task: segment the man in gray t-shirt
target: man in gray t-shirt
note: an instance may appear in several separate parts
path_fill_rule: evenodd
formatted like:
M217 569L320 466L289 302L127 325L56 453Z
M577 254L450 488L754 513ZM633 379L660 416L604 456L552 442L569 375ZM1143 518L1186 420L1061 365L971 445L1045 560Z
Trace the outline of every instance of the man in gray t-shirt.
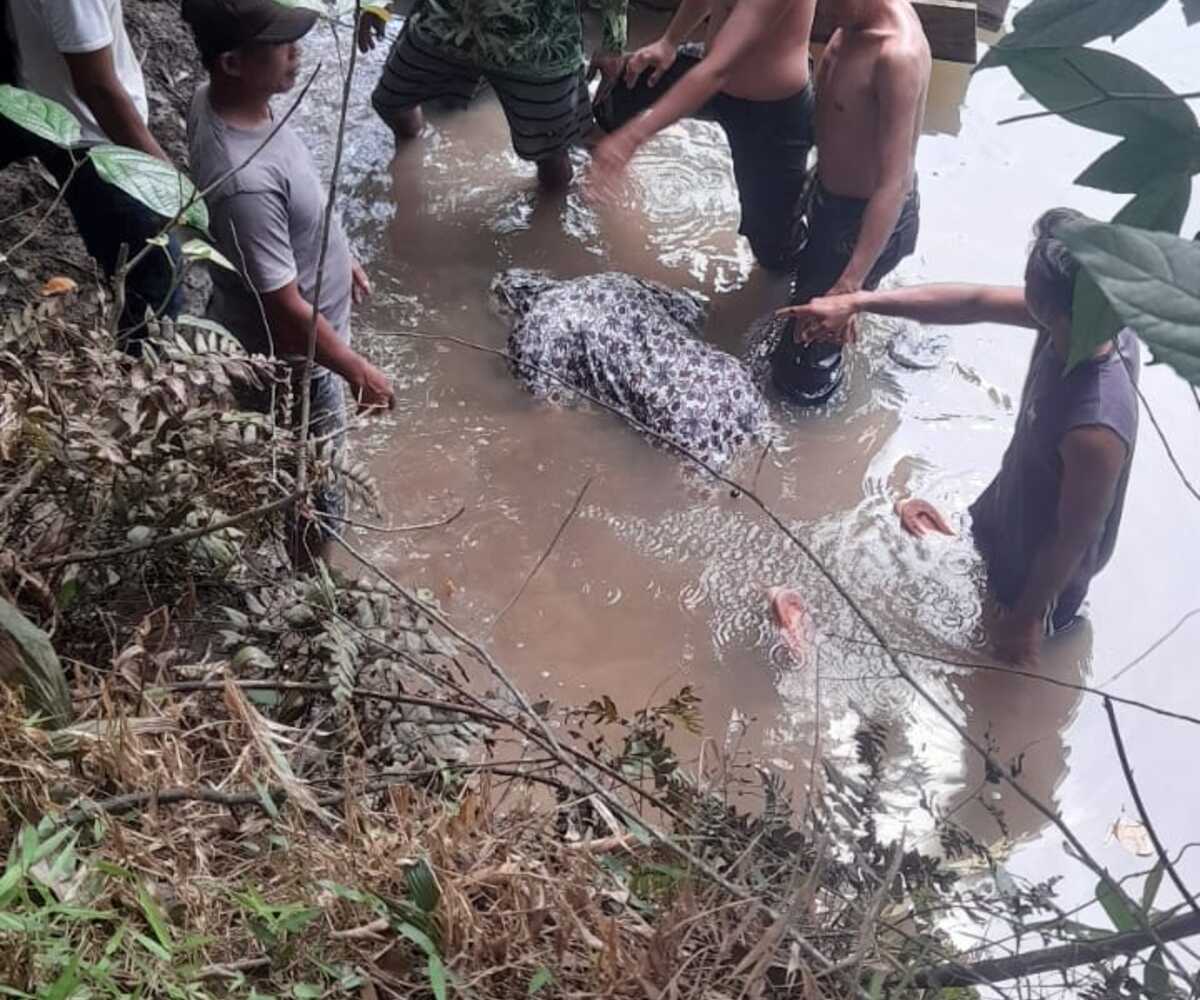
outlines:
M1127 329L1101 345L1083 362L1066 372L1072 337L1074 288L1080 264L1056 235L1058 228L1083 218L1071 209L1053 209L1037 220L1023 288L973 285L932 285L828 297L784 311L798 318L801 334L819 336L853 329L853 316L863 312L905 317L933 324L995 323L1037 329L1038 335L1023 389L1019 418L998 474L970 509L974 541L987 567L989 592L1001 611L993 629L997 655L1010 662L1036 663L1042 639L1074 624L1093 577L1107 564L1115 546L1137 435L1139 363L1136 337ZM912 534L950 530L936 510L923 500L908 500L899 505L902 526Z
M207 196L213 236L219 249L238 269L238 274L214 268L214 292L209 311L251 351L281 358L298 371L307 352L317 288L326 196L309 149L288 123L275 132L270 98L294 87L299 66L299 39L313 27L318 15L308 8L283 6L270 0L183 0L183 16L191 26L210 81L195 94L188 122L192 176L201 189L217 185ZM309 435L339 445L345 428L341 379L349 384L361 409L392 407L394 398L389 378L350 348L350 304L370 292L366 275L351 256L343 229L334 221L320 281ZM325 552L332 524L345 514L341 490L328 490L316 497L317 511L325 523L303 524L293 539L293 557L302 564Z

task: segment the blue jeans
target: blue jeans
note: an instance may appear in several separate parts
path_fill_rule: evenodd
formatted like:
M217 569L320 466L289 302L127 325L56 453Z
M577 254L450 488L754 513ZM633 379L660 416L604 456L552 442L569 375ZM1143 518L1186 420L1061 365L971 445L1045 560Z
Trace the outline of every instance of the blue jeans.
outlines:
M84 244L110 279L116 270L122 244L126 246L129 259L141 251L148 239L160 234L169 221L99 176L82 147L69 152L37 137L0 116L0 170L19 159L36 156L61 185L67 185L64 197ZM171 234L166 247L153 247L125 279L126 302L117 329L126 333L121 346L136 355L145 336L144 321L147 309L157 316L177 317L181 307L182 256L178 240ZM72 178L72 154L79 164Z

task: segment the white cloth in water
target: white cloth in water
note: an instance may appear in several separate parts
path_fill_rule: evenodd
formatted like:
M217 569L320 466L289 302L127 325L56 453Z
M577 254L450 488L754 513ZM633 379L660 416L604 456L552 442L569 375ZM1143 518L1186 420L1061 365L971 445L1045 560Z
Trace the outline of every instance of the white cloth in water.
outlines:
M768 407L740 360L698 339L705 317L704 305L694 295L625 274L607 273L558 282L539 272L512 269L495 277L492 294L516 317L508 342L513 374L537 396L569 398L575 388L614 407L637 424L642 424L715 466L726 465L748 441L765 440L769 431Z

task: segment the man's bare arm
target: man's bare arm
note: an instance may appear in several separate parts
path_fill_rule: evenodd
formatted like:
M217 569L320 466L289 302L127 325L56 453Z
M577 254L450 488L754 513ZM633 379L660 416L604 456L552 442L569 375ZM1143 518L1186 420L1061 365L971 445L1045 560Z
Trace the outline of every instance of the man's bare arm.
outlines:
M865 313L905 318L932 325L962 325L985 322L1032 328L1038 327L1026 305L1023 291L1020 287L971 284L930 284L874 291L860 291L817 298L806 304L780 309L779 314L797 317L800 328L816 327L830 335L845 328L854 316Z
M103 132L113 143L133 148L168 162L169 158L149 130L133 101L117 76L110 46L105 47L88 53L64 53L63 57L67 64L75 91L92 113Z
M646 111L637 116L602 143L616 150L626 162L639 147L655 134L682 118L696 111L721 90L733 68L774 28L794 0L739 0L701 61L691 69Z
M885 46L875 67L875 82L878 98L880 174L876 187L868 201L854 252L831 292L838 293L860 289L883 250L896 225L913 182L913 137L917 128L928 75L928 63L920 52L900 51Z
M362 407L379 406L391 407L394 403L393 390L387 377L342 341L323 315L318 313L314 361L346 379ZM278 289L262 294L262 303L276 353L280 355L306 355L312 320L312 305L302 297L294 280Z

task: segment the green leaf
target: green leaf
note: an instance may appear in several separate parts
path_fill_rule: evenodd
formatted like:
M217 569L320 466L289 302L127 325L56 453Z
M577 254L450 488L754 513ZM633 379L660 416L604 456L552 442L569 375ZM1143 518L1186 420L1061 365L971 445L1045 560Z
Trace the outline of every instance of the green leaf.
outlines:
M1163 6L1167 0L1033 0L1014 17L1012 31L998 44L997 48L1021 48L1078 46L1104 36L1116 38L1132 29ZM994 65L985 58L980 67Z
M292 990L292 996L299 1000L318 1000L324 994L324 990L319 986L306 982L300 982L293 985Z
M533 996L553 981L553 973L545 966L541 966L536 970L529 983L527 993L528 996Z
M1165 868L1160 860L1149 873L1143 886L1141 904L1143 912L1149 917L1165 873Z
M415 944L428 956L437 954L437 948L427 934L408 921L397 924L396 931Z
M40 995L40 1000L66 1000L73 995L80 983L79 968L79 958L75 955L60 976L49 988L46 992Z
M1169 1000L1172 994L1169 974L1164 961L1163 949L1159 946L1152 953L1146 965L1143 984L1145 994L1153 1000Z
M1096 899L1104 909L1117 931L1122 932L1136 930L1139 925L1123 894L1116 884L1108 880L1103 880L1096 886Z
M196 260L202 260L236 273L236 269L232 263L214 247L205 241L198 239L193 239L182 243L181 251L185 259Z
M1194 174L1200 172L1200 129L1186 140L1180 140L1176 134L1164 129L1158 139L1148 140L1142 137L1125 139L1101 155L1075 179L1076 184L1114 193L1135 193L1146 187L1148 183L1166 174Z
M1007 66L1024 89L1043 106L1077 125L1112 135L1139 138L1148 143L1161 142L1165 135L1173 142L1194 142L1197 128L1196 117L1185 101L1160 99L1175 93L1161 81L1133 61L1111 53L1089 48L994 50L997 61ZM1106 93L1152 94L1151 100L1125 100L1094 103L1105 97Z
M31 708L45 716L53 728L59 728L72 720L71 694L57 654L48 636L13 605L0 597L0 638L6 634L11 638L16 658L13 672L22 679ZM0 665L5 665L5 650L0 644Z
M882 971L875 971L872 975L870 982L867 989L867 993L871 1000L880 1000L882 994L885 976Z
M61 104L26 90L3 84L0 88L0 114L24 129L45 140L62 147L68 147L79 141L81 133L80 123L70 111Z
M89 148L88 155L101 178L117 187L167 220L179 218L181 222L201 231L207 231L209 223L207 207L190 180L168 163L140 151L121 146L101 144Z
M169 962L171 958L170 952L160 944L142 933L134 931L131 936L146 949L151 954L155 957L165 962Z
M279 811L271 795L269 788L262 782L256 779L254 782L254 786L264 810L272 820L277 820L279 817ZM253 701L252 693L248 692L248 694ZM272 694L277 694L277 692L269 692Z
M406 871L406 881L409 894L416 906L425 913L432 913L436 908L440 899L440 890L435 877L427 861L421 859Z
M1166 363L1190 383L1200 385L1200 244L1174 236L1115 224L1074 222L1063 225L1059 234L1104 293L1122 322L1134 329L1151 350L1156 360Z
M169 959L173 939L164 914L145 886L141 885L138 890L138 899L141 909L162 948L166 951Z
M1081 271L1077 280L1073 302L1073 317L1071 346L1067 363L1068 371L1091 356L1101 344L1117 335L1123 324L1117 313L1093 279L1086 271ZM1150 184L1124 207L1114 219L1114 223L1177 233L1186 214L1191 195L1192 181L1188 176L1176 175L1164 177Z
M435 953L429 955L427 961L427 971L432 991L436 1000L446 1000L447 992L446 973L444 965L439 955Z

